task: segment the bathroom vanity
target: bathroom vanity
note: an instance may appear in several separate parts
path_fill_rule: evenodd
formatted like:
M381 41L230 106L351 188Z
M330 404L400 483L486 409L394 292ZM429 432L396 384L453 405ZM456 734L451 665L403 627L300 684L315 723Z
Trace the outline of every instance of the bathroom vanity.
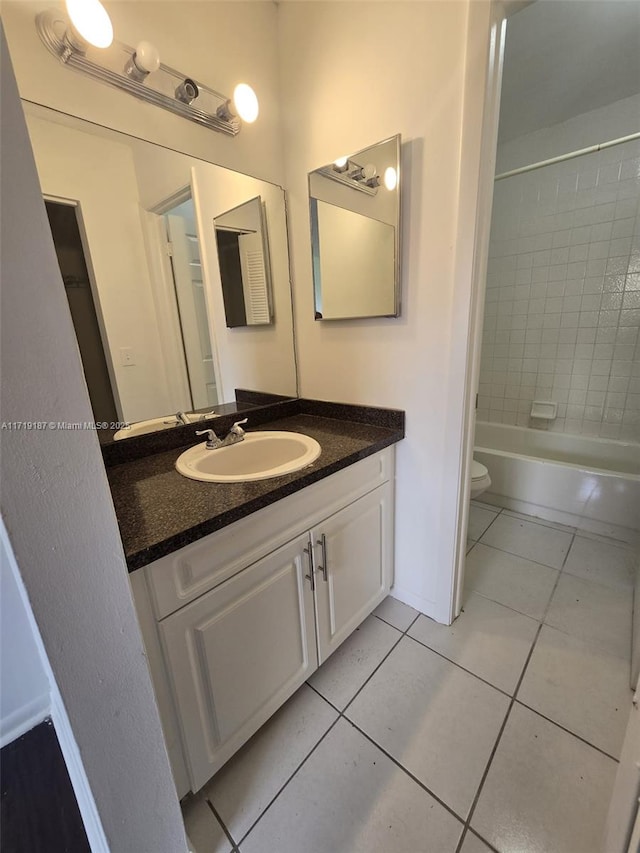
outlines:
M276 419L263 421L260 428L301 432L316 439L323 449L318 460L296 473L249 483L202 483L182 477L173 467L184 445L107 467L130 570L131 582L179 797L199 789L312 674L388 594L393 578L394 445L404 434L404 413L297 400L271 408ZM187 442L194 430L184 427Z

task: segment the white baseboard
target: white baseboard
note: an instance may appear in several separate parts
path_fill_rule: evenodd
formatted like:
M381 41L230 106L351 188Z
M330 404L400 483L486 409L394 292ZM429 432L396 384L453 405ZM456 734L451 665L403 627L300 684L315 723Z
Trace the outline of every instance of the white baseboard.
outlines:
M96 805L84 768L79 750L61 697L56 685L52 688L51 703L51 716L76 798L92 853L110 853L110 848L103 829Z
M47 691L44 695L38 696L0 720L0 749L17 739L45 720L51 713L51 704L50 695Z
M390 596L401 602L417 610L421 613L437 622L445 624L449 624L449 616L438 612L437 607L435 602L416 595L399 586L394 584L390 591Z

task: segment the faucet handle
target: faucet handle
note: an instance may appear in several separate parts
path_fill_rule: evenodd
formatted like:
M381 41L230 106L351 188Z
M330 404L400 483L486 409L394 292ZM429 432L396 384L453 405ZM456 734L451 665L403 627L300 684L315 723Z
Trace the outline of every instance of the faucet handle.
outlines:
M245 432L240 425L248 422L248 418L244 418L244 419L234 423L230 431L230 435L231 434L239 436L244 436Z
M219 446L221 442L217 435L213 429L205 429L207 430L195 431L197 436L203 435L207 435L206 446L209 449L214 449Z

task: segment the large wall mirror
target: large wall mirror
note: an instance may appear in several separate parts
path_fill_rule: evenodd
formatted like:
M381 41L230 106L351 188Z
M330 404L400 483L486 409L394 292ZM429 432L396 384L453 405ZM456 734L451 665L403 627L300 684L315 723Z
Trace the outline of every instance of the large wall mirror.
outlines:
M317 320L331 320L400 315L400 134L389 139L339 159L309 173L309 185L315 316Z
M96 421L104 423L125 422L165 428L177 412L215 411L234 401L238 388L291 397L297 393L284 191L281 187L43 107L25 104L28 127Z

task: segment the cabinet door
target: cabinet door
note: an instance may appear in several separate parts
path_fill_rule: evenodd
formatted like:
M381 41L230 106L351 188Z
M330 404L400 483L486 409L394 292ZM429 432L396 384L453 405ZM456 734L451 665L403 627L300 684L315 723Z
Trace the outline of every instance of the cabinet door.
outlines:
M315 551L316 607L319 663L323 662L364 619L387 594L390 588L393 546L392 490L390 484L385 484L332 516L312 531Z
M309 536L300 537L259 561L191 604L163 620L159 626L175 703L178 709L182 736L193 789L197 791L213 774L317 668L312 590L309 579L309 555L303 550L309 547Z

